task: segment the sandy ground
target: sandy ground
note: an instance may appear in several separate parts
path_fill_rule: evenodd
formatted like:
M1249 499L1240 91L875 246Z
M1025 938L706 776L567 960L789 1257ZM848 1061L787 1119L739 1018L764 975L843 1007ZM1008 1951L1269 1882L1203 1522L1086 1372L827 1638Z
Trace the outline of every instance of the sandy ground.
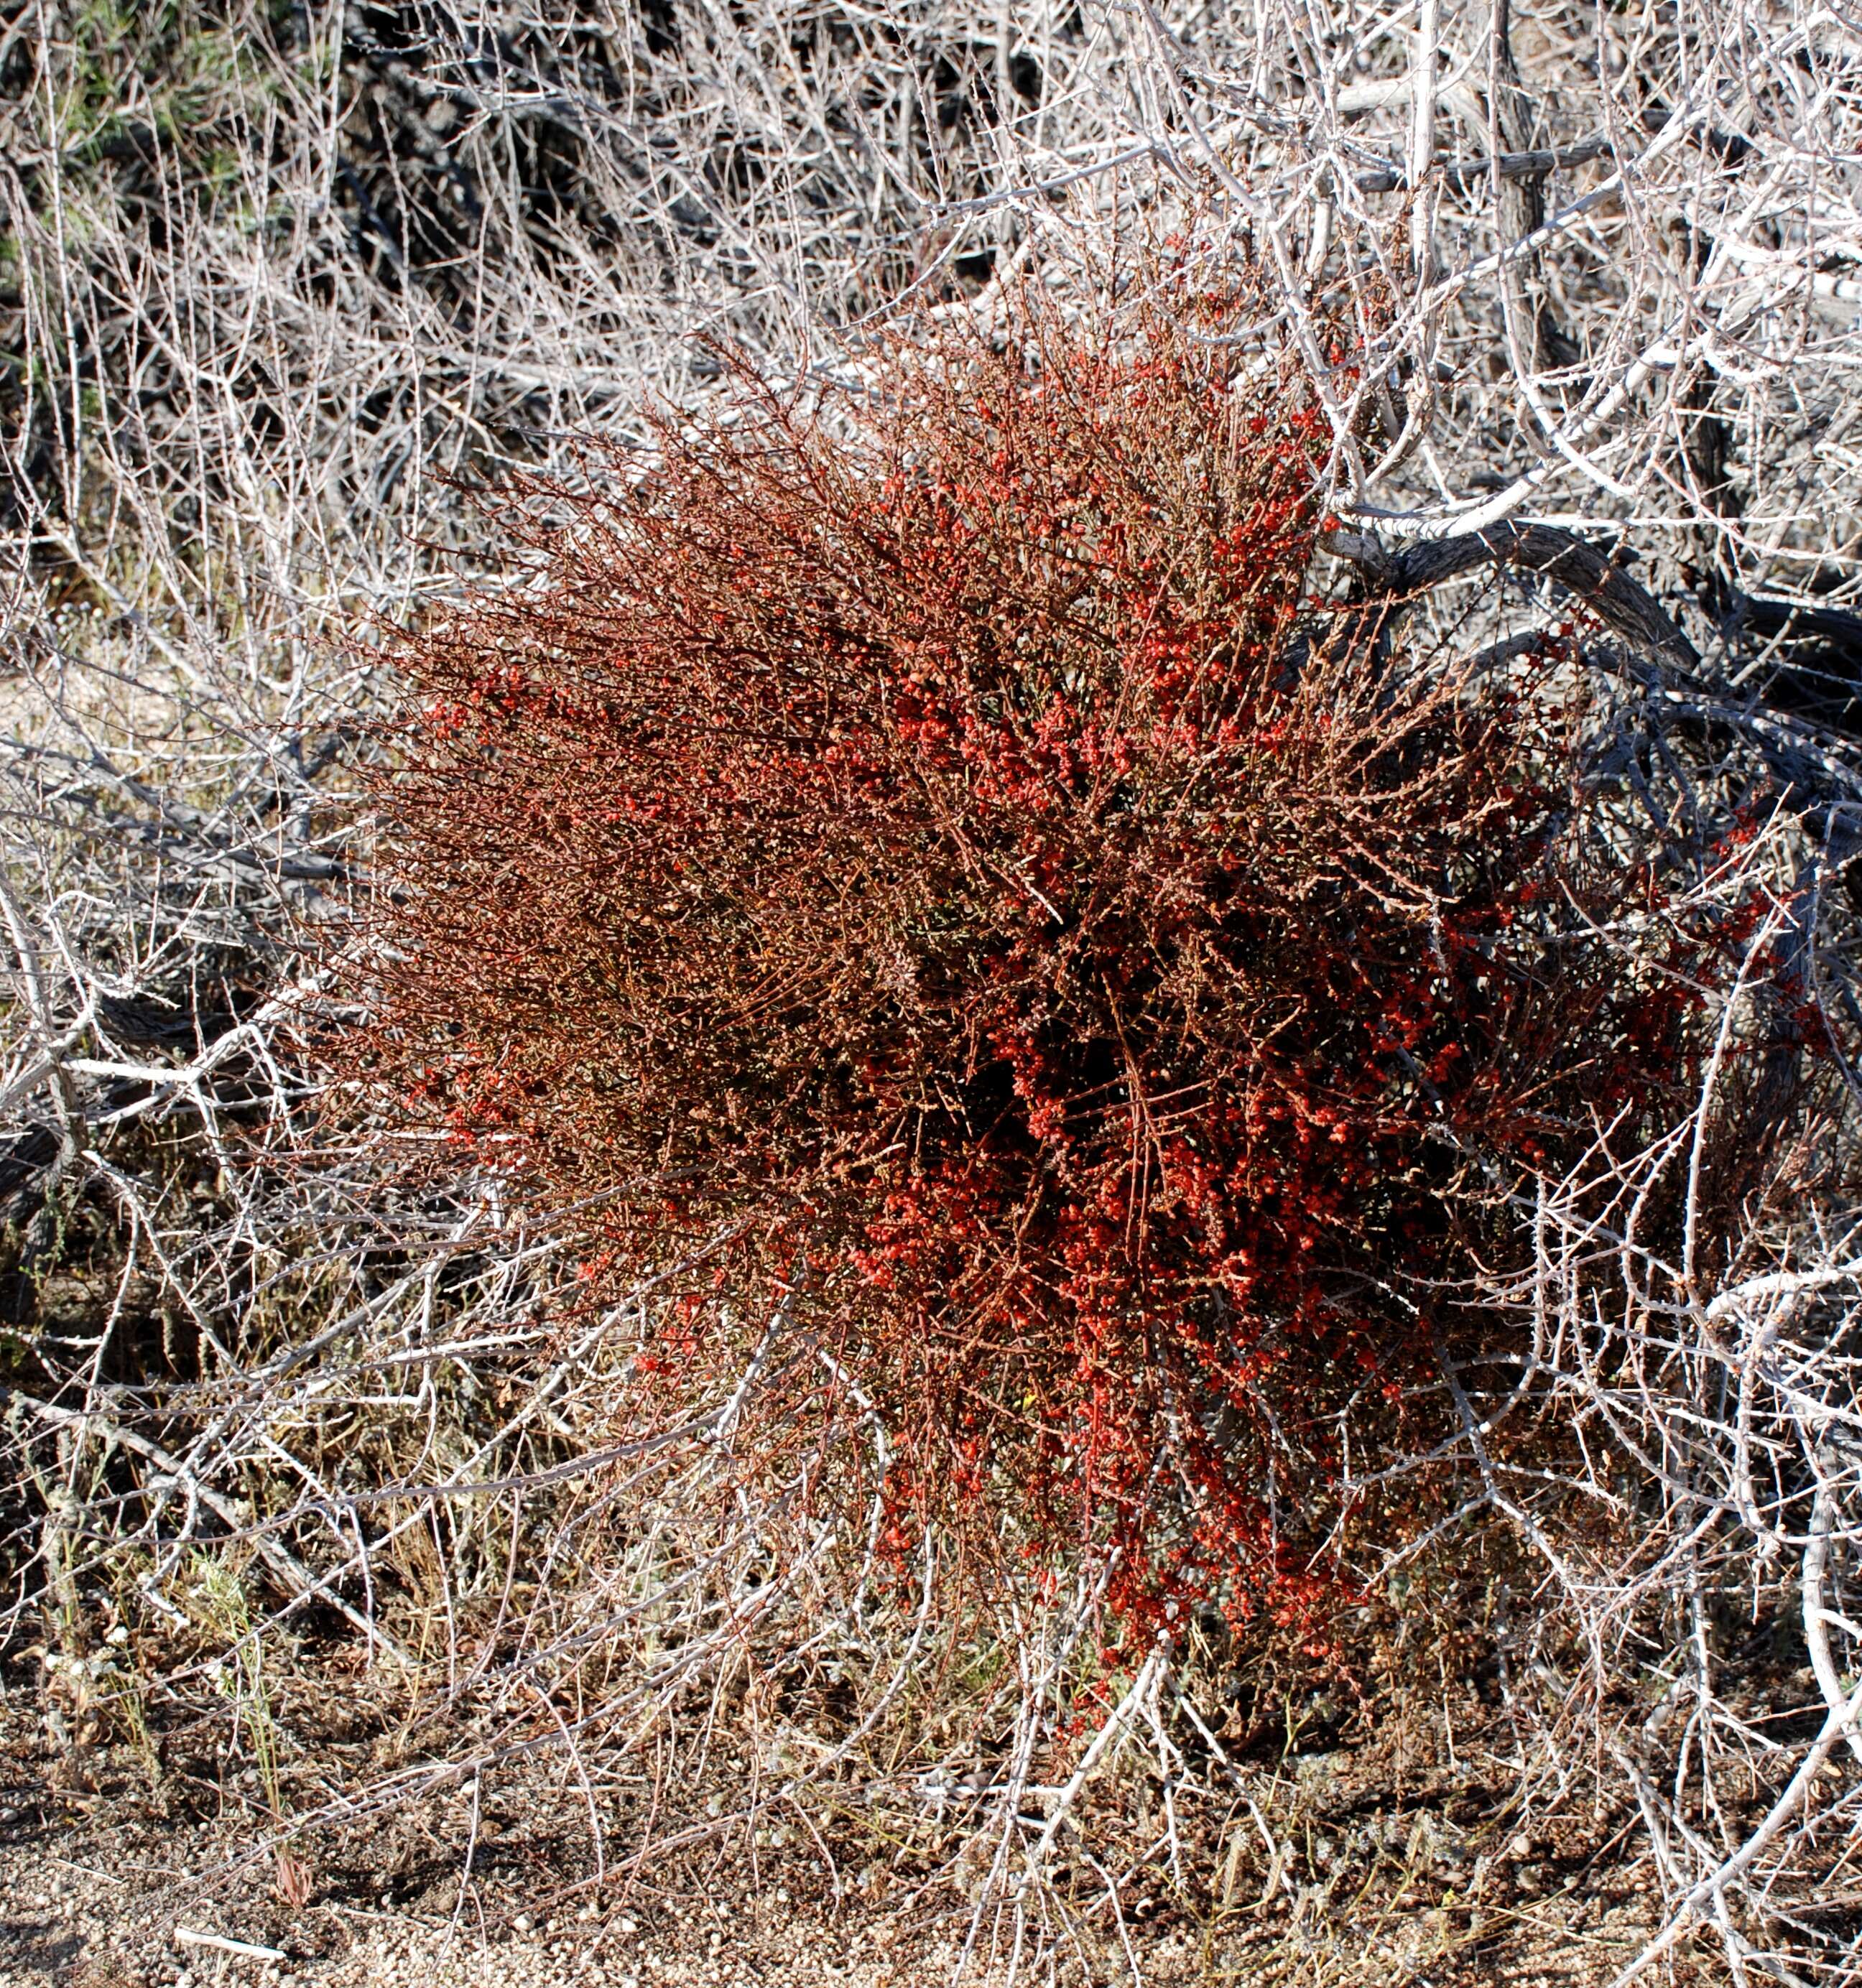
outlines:
M762 1912L658 1914L648 1925L630 1913L580 1912L487 1936L474 1929L347 1908L310 1907L295 1933L266 1929L280 1958L268 1958L235 1912L136 1895L137 1883L48 1857L36 1868L5 1869L6 1954L0 1978L9 1985L70 1981L77 1988L252 1982L271 1987L364 1988L364 1984L430 1984L430 1988L547 1988L589 1981L619 1988L763 1988L763 1984L848 1983L848 1988L912 1988L949 1981L960 1952L955 1943L879 1921L849 1925L777 1905ZM202 1940L203 1934L261 1949L248 1954Z
M0 1983L5 1988L192 1988L249 1983L269 1987L544 1988L596 1982L614 1988L807 1988L835 1982L864 1988L919 1988L948 1983L960 1957L964 1916L950 1897L931 1906L871 1871L848 1874L838 1899L801 1844L762 1854L754 1872L740 1855L673 1854L591 1885L586 1834L548 1769L508 1788L483 1870L462 1885L460 1847L416 1809L324 1837L301 1905L281 1899L273 1867L249 1858L249 1814L230 1801L218 1811L153 1793L124 1760L99 1754L75 1777L46 1741L29 1702L0 1700ZM1183 1927L1133 1928L1147 1983L1200 1979L1199 1941ZM985 1964L964 1977L982 1988L1003 1974Z
M943 1988L956 1973L968 1914L954 1890L921 1891L878 1861L828 1868L799 1830L751 1860L696 1828L645 1861L594 1880L579 1795L547 1760L499 1790L496 1814L466 1879L455 1794L320 1835L296 1903L280 1896L276 1868L249 1854L256 1812L234 1779L214 1787L178 1772L154 1785L127 1756L93 1755L76 1773L51 1745L28 1697L0 1698L0 1983L5 1988L193 1988L250 1983L270 1988ZM1642 1944L1654 1902L1643 1880L1611 1859L1620 1833L1607 1821L1552 1838L1519 1836L1468 1773L1414 1777L1398 1805L1386 1759L1371 1747L1281 1763L1271 1772L1306 1785L1302 1871L1275 1891L1251 1865L1231 1859L1224 1905L1201 1909L1142 1898L1122 1929L1100 1916L1085 1925L1071 1965L1021 1969L1017 1979L1045 1988L1186 1988L1194 1982L1261 1983L1262 1988L1600 1988ZM993 1988L1008 1980L1005 1950L991 1963L987 1934L962 1977L965 1988ZM1715 1980L1682 1958L1675 1982Z
M839 1912L773 1898L750 1905L722 1900L669 1905L586 1907L484 1928L469 1910L453 1923L435 1916L314 1903L281 1925L278 1913L242 1912L238 1904L180 1885L166 1872L96 1865L43 1844L0 1856L0 1983L32 1988L56 1981L80 1988L205 1988L205 1983L257 1983L265 1988L563 1988L588 1982L614 1988L811 1988L830 1983L858 1988L929 1988L950 1982L962 1954L960 1941L909 1914L863 1909ZM1208 1978L1194 1941L1179 1933L1142 1941L1145 1981L1183 1983ZM1007 1979L1004 1967L983 1965L963 1977L981 1988Z

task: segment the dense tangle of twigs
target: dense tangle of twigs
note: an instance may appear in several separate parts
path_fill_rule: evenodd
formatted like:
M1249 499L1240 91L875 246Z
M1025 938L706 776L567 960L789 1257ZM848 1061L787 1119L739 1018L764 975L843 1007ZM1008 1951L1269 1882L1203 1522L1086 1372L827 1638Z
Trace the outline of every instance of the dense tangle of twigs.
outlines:
M1693 841L1701 901L1762 906L1752 942L1793 961L1801 1009L1778 1013L1755 981L1723 996L1726 1053L1695 1110L1644 1149L1510 1184L1530 1264L1485 1298L1519 1318L1517 1357L1469 1371L1444 1357L1453 1451L1413 1466L1454 1495L1383 1560L1348 1538L1367 1584L1397 1582L1496 1530L1532 1584L1495 1631L1525 1812L1627 1800L1657 1907L1620 1980L1690 1941L1736 1979L1853 1980L1862 1830L1862 1415L1852 1104L1794 1119L1786 1066L1837 1055L1857 1021L1850 883L1862 820L1852 753L1861 483L1862 25L1840 6L188 8L96 14L20 0L0 11L5 845L1 1192L12 1237L1 1384L10 1632L42 1648L48 1717L74 1750L143 1688L134 1652L158 1636L191 1655L161 1687L175 1702L218 1704L236 1733L263 1702L256 1651L347 1639L459 1723L449 1751L333 1803L288 1789L254 1828L297 1841L331 1813L364 1813L560 1745L577 1763L598 1838L611 1765L656 1734L695 1760L728 1685L804 1675L850 1689L858 1709L822 1749L767 1707L745 1807L683 1820L694 1841L860 1776L878 1812L942 1831L929 1861L968 1874L973 1956L1065 1944L1075 1909L1108 1921L1148 1868L1187 1882L1179 1821L1202 1790L1254 1799L1211 1726L1193 1651L1162 1648L1127 1676L1045 1780L1095 1635L1099 1590L1003 1599L991 1619L943 1620L928 1544L919 1585L876 1597L861 1542L814 1523L804 1469L774 1505L745 1511L727 1391L681 1424L616 1436L603 1408L639 1307L583 1316L565 1331L574 1269L548 1229L514 1226L494 1171L412 1201L384 1196L367 1142L309 1153L300 922L337 918L370 882L367 826L341 804L381 687L342 638L447 593L485 561L460 482L515 464L574 477L576 434L638 441L642 391L710 391L720 333L772 376L858 377L862 330L909 296L988 323L1011 279L1081 281L1119 235L1179 232L1212 273L1238 244L1275 273L1269 320L1242 336L1304 360L1322 403L1338 566L1324 581L1416 647L1467 624L1457 576L1496 559L1492 664L1580 593L1613 725L1594 752L1635 805ZM1780 1073L1774 1189L1714 1210L1691 1199L1717 1087L1770 1047ZM1105 1862L1095 1792L1148 1758L1170 1798L1131 1868ZM1006 1652L953 1736L920 1714L953 1639ZM886 1432L824 1371L818 1454ZM1677 1250L1638 1234L1643 1199L1682 1184ZM1256 1809L1268 1895L1294 1888L1292 1848ZM1747 1672L1762 1642L1789 1701L1755 1704ZM1363 334L1341 365L1319 328L1354 315Z

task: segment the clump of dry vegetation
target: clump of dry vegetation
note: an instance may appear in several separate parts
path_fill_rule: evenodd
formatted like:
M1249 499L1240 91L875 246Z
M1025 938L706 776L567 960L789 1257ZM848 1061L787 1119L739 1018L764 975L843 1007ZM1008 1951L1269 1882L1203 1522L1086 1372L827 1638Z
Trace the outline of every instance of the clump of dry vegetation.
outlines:
M790 1397L835 1375L840 1416L883 1427L882 1483L841 1486L900 1558L908 1515L956 1527L979 1564L1003 1550L1005 1501L1022 1550L1063 1574L1084 1553L1105 1557L1113 1610L1146 1637L1204 1603L1232 1620L1323 1608L1322 1551L1346 1460L1441 1442L1438 1353L1511 1361L1517 1320L1481 1293L1522 1246L1511 1192L1595 1155L1638 1152L1694 1110L1733 977L1776 1021L1725 1058L1694 1186L1709 1211L1735 1205L1842 1052L1806 1032L1801 988L1736 857L1759 800L1745 786L1684 851L1639 820L1600 768L1583 644L1550 633L1497 666L1438 634L1393 640L1390 611L1313 598L1323 425L1295 369L1249 367L1208 334L1260 314L1258 279L1217 311L1140 269L1164 300L1093 329L1026 295L993 343L945 333L869 354L856 403L809 410L743 386L704 426L659 416L648 466L611 492L532 491L543 576L425 627L395 658L418 703L378 793L384 908L362 951L371 1023L332 1052L367 1077L371 1118L405 1119L422 1164L494 1168L514 1201L574 1246L591 1307L659 1293L642 1374L690 1400L726 1398L764 1465L824 1503ZM1641 1231L1673 1254L1679 1195L1657 1175Z
M0 31L8 475L5 1422L8 1655L67 1793L218 1810L226 1857L260 1861L282 1913L315 1909L378 1817L415 1821L448 1858L447 1914L486 1895L503 1797L550 1753L596 1895L702 1851L952 1929L966 1966L1140 1973L1168 1921L1214 1966L1326 1979L1491 1969L1589 1912L1602 1972L1853 1979L1859 1815L1854 705L1857 42L1840 19L1769 6L1082 14L700 8L8 10Z

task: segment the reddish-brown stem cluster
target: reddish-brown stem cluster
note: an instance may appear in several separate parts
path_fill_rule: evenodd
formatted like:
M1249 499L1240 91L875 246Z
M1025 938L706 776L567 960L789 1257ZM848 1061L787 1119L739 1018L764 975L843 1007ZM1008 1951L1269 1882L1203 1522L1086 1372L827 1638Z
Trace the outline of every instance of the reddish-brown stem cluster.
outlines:
M1707 962L1718 937L1672 924L1653 963L1599 928L1659 903L1653 874L1613 859L1591 831L1569 752L1577 695L1554 644L1504 679L1389 646L1368 621L1309 600L1320 427L1294 374L1251 379L1164 317L1092 332L1031 304L1010 341L901 341L874 363L865 393L811 413L745 384L724 419L658 424L652 473L591 497L543 492L559 517L541 584L483 602L407 641L401 660L420 698L387 800L399 884L369 1047L414 1119L441 1127L570 1222L603 1290L654 1274L675 1297L648 1365L686 1384L780 1314L779 1374L825 1354L887 1425L892 1516L929 1507L988 1543L1119 1550L1116 1600L1140 1624L1197 1603L1298 1610L1315 1592L1288 1467L1325 1470L1346 1402L1400 1404L1436 1344L1472 1330L1454 1286L1507 1221L1497 1184L1569 1152L1609 1121L1628 1140L1688 1083L1695 997L1673 969Z

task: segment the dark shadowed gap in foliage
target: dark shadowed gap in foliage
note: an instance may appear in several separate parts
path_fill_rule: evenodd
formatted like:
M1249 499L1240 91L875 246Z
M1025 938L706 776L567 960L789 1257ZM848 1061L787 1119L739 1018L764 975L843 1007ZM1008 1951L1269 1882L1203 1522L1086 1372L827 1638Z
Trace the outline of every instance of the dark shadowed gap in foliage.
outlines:
M1254 373L1207 333L1256 308L1251 283L1192 298L1165 269L1146 271L1146 305L1069 312L1030 291L994 341L925 320L865 356L868 393L809 407L738 375L725 413L657 422L649 475L591 451L587 485L512 489L507 528L543 560L540 581L433 620L398 644L410 693L384 808L395 893L366 972L373 1024L339 1046L442 1164L497 1168L521 1204L569 1223L595 1305L653 1277L664 1303L636 1370L638 1414L726 1385L764 1347L742 1408L774 1478L799 1468L801 1401L828 1371L887 1436L873 1472L810 1480L851 1513L881 1491L883 1551L926 1516L956 1529L978 1573L1110 1556L1114 1606L1145 1634L1197 1607L1315 1625L1342 1592L1315 1556L1338 1516L1342 1448L1419 1451L1456 1427L1437 1363L1513 1340L1467 1293L1522 1248L1511 1191L1608 1141L1631 1152L1688 1112L1713 1036L1711 992L1739 969L1759 908L1704 904L1586 761L1600 688L1572 627L1517 644L1507 669L1483 668L1473 629L1406 632L1389 655L1312 592L1325 428L1293 361ZM1738 1192L1736 1103L1711 1155ZM1651 1239L1675 1218L1658 1189L1640 1217Z

